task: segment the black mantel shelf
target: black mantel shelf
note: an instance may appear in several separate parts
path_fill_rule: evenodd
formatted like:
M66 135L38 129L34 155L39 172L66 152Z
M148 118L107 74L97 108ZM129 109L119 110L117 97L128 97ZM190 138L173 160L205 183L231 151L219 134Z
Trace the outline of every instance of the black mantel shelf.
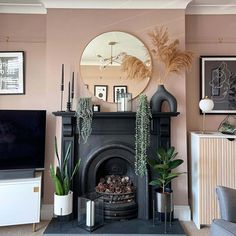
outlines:
M94 118L114 118L112 117L121 118L131 118L136 116L136 112L94 112L93 115ZM177 112L159 112L151 114L153 115L151 116L155 117L172 117L177 116L181 113ZM68 112L66 111L56 111L58 112L53 112L53 115L57 116L66 117L71 117L75 116L75 111Z

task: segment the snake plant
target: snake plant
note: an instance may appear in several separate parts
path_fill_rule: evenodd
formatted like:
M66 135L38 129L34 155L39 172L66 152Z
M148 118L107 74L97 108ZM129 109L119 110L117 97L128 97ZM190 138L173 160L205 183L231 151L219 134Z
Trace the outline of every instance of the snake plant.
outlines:
M52 179L55 189L56 196L57 195L67 195L69 192L71 188L72 179L78 170L80 163L80 159L79 159L74 168L72 172L73 173L70 173L68 165L71 149L71 142L68 147L64 158L63 159L63 160L59 158L57 142L57 138L55 136L55 144L54 142L55 148L55 153L57 158L58 166L56 167L56 171L55 169L51 164L50 167L50 175Z

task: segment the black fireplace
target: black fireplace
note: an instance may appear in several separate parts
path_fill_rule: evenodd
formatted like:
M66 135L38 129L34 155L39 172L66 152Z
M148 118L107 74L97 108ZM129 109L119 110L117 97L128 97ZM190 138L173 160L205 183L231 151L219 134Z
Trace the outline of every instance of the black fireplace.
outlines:
M123 220L135 218L142 219L149 219L152 214L153 199L154 191L148 184L149 180L153 177L153 173L148 170L149 176L143 177L136 176L134 172L135 150L134 151L135 119L136 112L97 112L93 114L92 133L86 144L78 143L78 135L76 131L76 119L73 112L54 112L53 114L57 116L62 116L62 153L71 142L73 150L72 156L81 158L81 164L79 172L75 178L73 183L74 199L74 207L75 219L77 214L77 197L87 193L96 191L103 194L105 203L105 220ZM180 114L167 112L165 113L156 113L152 115L151 128L151 144L148 150L148 156L153 157L156 155L156 151L159 146L166 148L170 146L170 139L171 117ZM76 160L72 160L70 164L72 166Z

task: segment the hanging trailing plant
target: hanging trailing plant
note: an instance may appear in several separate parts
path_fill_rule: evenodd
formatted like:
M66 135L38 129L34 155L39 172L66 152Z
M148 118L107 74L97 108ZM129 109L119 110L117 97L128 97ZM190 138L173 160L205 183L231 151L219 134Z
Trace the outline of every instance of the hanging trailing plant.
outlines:
M81 143L82 139L84 143L86 143L92 131L92 116L93 118L92 104L91 97L86 97L84 98L79 98L77 105L76 113L77 121L77 128L79 135L79 142Z
M135 171L136 175L143 176L147 174L147 149L150 144L150 118L152 117L150 108L147 100L147 96L144 94L139 95L138 104L136 115L136 124L135 145Z

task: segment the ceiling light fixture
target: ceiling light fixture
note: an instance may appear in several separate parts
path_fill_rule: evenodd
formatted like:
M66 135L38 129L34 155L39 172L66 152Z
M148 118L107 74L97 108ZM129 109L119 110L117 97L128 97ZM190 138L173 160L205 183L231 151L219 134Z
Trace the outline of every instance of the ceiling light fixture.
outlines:
M122 57L126 54L122 52L115 56L113 56L113 46L114 46L119 42L112 41L110 42L108 42L108 44L110 47L110 56L106 58L105 58L99 54L96 56L98 57L101 64L100 69L104 69L108 66L110 65L114 65L115 63L115 65L119 64L120 66L121 62L121 57Z

